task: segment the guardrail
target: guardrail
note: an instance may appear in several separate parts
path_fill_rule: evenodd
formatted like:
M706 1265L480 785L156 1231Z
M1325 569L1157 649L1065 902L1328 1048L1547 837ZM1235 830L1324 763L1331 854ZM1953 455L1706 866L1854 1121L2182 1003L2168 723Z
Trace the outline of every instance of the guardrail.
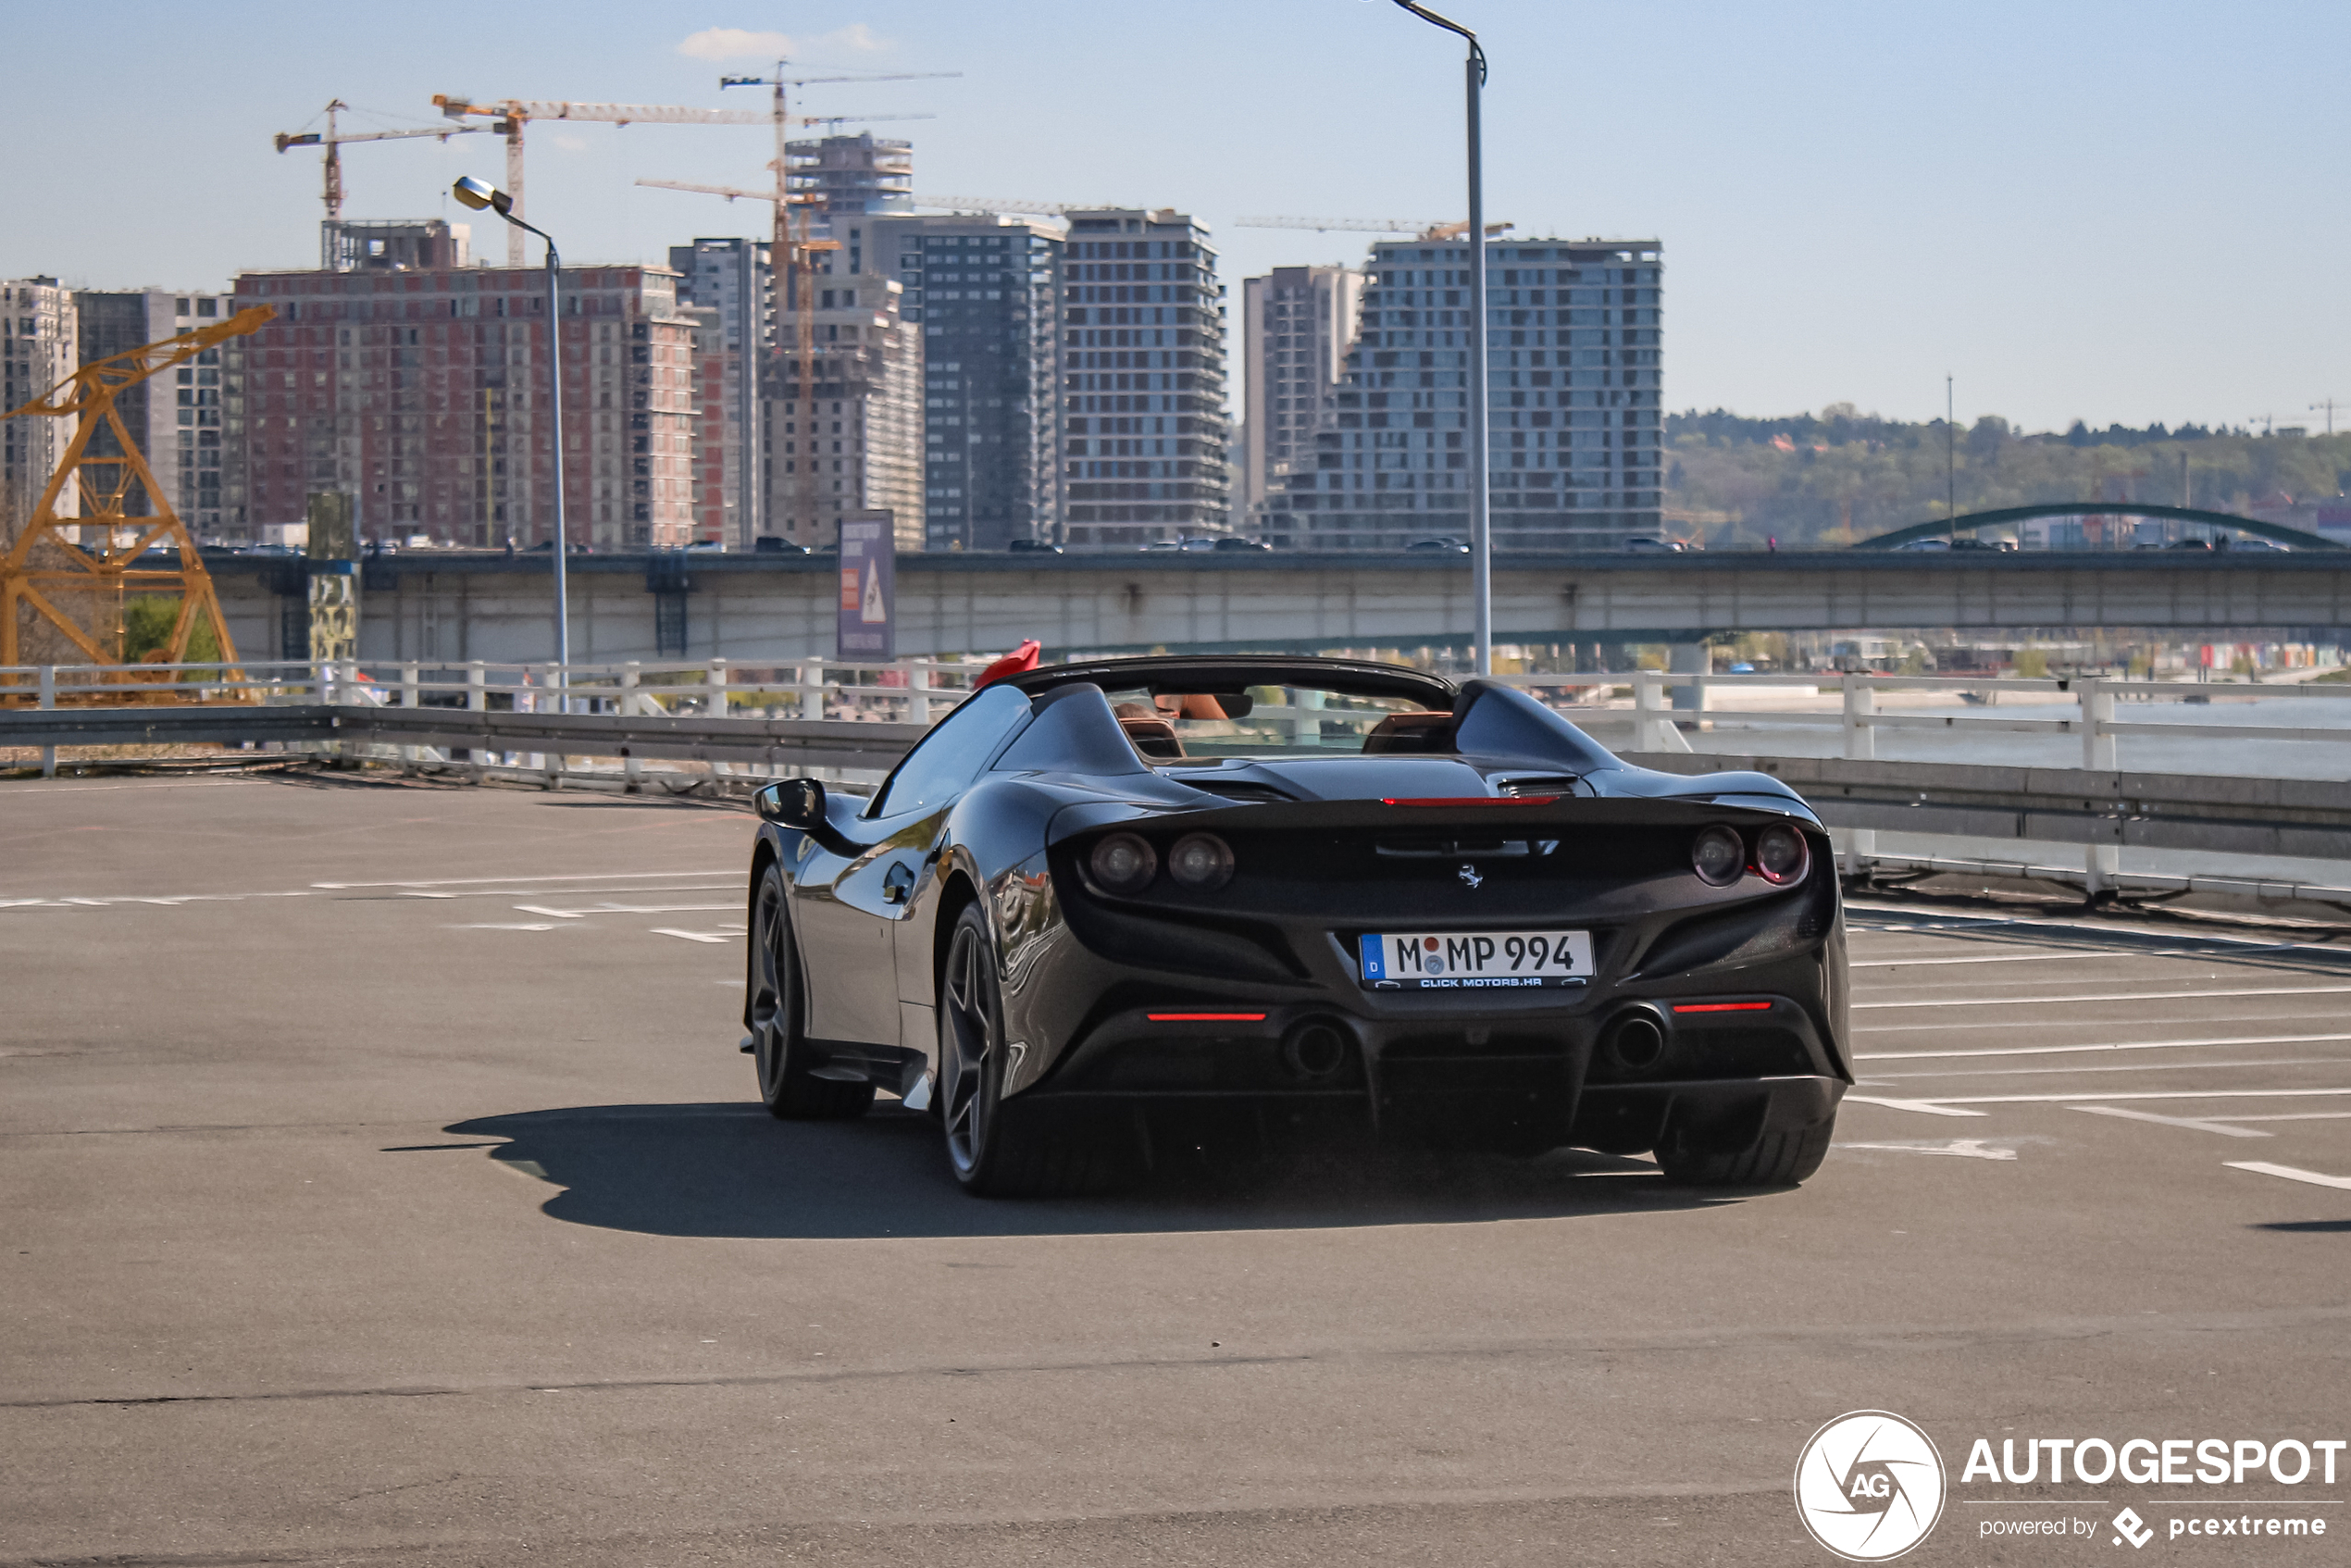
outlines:
M2122 848L2351 861L2351 787L2342 783L2123 771L2117 742L2129 735L2351 744L2351 728L2132 720L2117 710L2166 698L2351 698L2351 688L2280 684L1770 674L1721 676L1646 671L1621 675L1525 674L1499 677L1585 722L1632 723L1628 760L1677 772L1750 767L1786 778L1844 835L1847 870L1956 868L1991 863L1877 854L1878 831L2084 845L2082 868L2034 866L2030 874L2076 878L2088 888L2288 886L2350 899L2343 890L2237 878L2162 877L2118 870ZM554 786L603 778L641 785L646 761L688 760L763 778L800 770L881 773L968 692L982 662L923 660L862 665L815 659L744 669L723 661L593 666L255 664L75 671L85 683L62 687L48 669L0 668L0 745L57 747L139 744L267 744L350 754L384 747L404 767L530 778ZM2083 767L2006 767L1876 759L1878 732L1921 728L2079 736ZM1843 756L1828 758L1693 753L1683 727L1708 723L1835 731ZM1965 691L1994 706L2002 693L2028 694L2053 713L1971 711L1939 715L1880 711L1880 699L1907 691ZM1802 712L1708 705L1710 691L1810 685L1835 706ZM1265 704L1251 716L1328 731L1378 716ZM76 694L119 689L177 699L155 705L73 705ZM1574 700L1575 695L1626 688L1630 709ZM18 691L42 699L38 710L5 701ZM616 759L617 769L577 765L591 758Z

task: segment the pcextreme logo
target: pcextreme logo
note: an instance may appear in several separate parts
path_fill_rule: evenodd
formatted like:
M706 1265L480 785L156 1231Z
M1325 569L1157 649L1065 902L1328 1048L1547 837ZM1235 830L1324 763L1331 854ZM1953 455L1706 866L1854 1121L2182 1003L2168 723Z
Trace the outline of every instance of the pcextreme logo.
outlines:
M1883 1562L1904 1554L1927 1536L1941 1515L1946 1497L1946 1474L1938 1451L1924 1431L1904 1418L1884 1411L1860 1411L1841 1416L1821 1427L1803 1447L1795 1473L1794 1494L1800 1519L1818 1544L1840 1558L1858 1562Z

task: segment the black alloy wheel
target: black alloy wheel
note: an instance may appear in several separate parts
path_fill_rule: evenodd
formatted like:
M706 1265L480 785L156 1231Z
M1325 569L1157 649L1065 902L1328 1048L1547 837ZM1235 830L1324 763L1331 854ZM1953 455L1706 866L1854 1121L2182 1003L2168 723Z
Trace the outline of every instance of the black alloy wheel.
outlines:
M796 946L793 940L781 868L771 863L762 874L754 902L752 939L752 1030L760 1096L772 1115L784 1119L843 1119L863 1115L873 1103L875 1089L869 1082L840 1082L811 1076L804 1031L805 1014Z
M942 1125L949 1161L958 1182L976 1196L1051 1197L1100 1189L1115 1174L1116 1164L1094 1143L1047 1134L1003 1114L1003 1078L1006 1066L1001 991L985 909L974 903L962 910L952 930L939 995L939 1046L935 1106Z

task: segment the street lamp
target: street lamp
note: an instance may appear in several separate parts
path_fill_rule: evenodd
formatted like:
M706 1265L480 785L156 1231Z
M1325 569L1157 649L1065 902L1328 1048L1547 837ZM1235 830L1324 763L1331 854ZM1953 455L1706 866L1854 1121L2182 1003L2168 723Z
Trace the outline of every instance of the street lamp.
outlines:
M1486 59L1474 32L1412 0L1395 0L1396 4L1417 18L1464 39L1467 48L1465 66L1470 298L1472 321L1468 396L1468 435L1473 540L1473 589L1474 625L1474 668L1479 675L1492 674L1491 542L1490 528L1486 278L1483 206L1480 99L1486 74Z
M512 213L513 197L485 182L468 176L456 180L452 193L469 209L493 211L509 224L541 237L546 243L546 272L550 332L554 504L554 536L552 549L554 574L556 664L566 673L559 678L567 684L569 661L566 566L567 539L565 501L560 333L559 253L552 237Z

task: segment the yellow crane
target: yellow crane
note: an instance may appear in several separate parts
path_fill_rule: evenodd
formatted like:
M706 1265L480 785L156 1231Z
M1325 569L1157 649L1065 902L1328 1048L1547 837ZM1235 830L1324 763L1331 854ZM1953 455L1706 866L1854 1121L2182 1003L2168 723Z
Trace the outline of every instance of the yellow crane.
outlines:
M91 362L41 397L0 417L51 417L76 420L75 430L30 520L0 563L0 667L30 663L121 666L125 660L125 604L131 595L178 596L177 615L167 641L145 655L146 663L183 664L199 627L210 630L220 660L233 664L237 656L213 583L190 534L115 406L119 394L151 378L187 364L224 341L255 332L276 315L268 305L255 305L197 330ZM59 517L56 507L69 480L79 478L81 514ZM0 676L0 697L21 702L28 680L21 676ZM124 505L134 485L143 489L153 515L131 517ZM148 565L145 555L155 549L177 550L176 564ZM117 453L90 451L100 430L111 431ZM68 532L96 529L94 548ZM93 696L93 701L123 700L120 692Z
M429 137L444 143L453 135L481 132L491 128L484 126L458 125L342 133L338 128L337 116L351 106L340 99L330 101L325 110L326 131L275 134L273 141L280 155L295 147L323 146L323 197L330 231L322 234L322 268L335 269L336 260L330 227L340 222L343 195L340 147L351 143Z

